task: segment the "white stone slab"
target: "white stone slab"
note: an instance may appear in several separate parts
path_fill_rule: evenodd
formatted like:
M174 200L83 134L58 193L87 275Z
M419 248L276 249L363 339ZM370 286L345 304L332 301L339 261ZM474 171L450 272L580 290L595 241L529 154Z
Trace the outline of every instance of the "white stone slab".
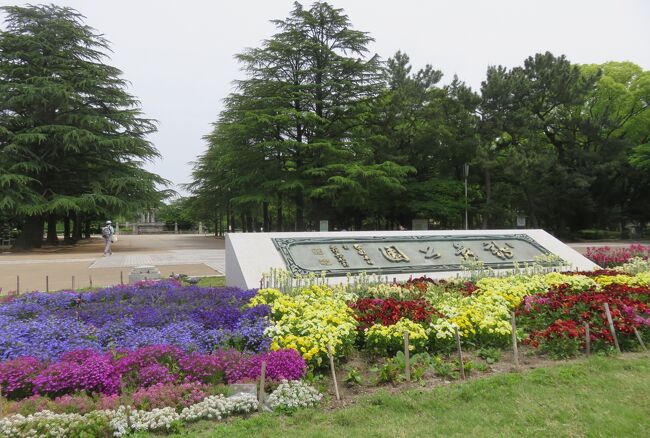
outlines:
M569 264L571 269L588 270L598 269L598 266L576 251L543 230L449 230L427 231L376 231L354 232L304 232L282 233L227 233L226 238L226 282L228 286L234 286L244 288L252 288L259 287L263 273L267 272L272 268L287 269L284 258L272 242L272 238L350 238L424 236L483 236L526 235L548 251L560 257ZM425 275L432 278L451 278L457 275L459 271L428 272L424 271L399 274L389 274L390 278L394 278L400 281L413 277ZM329 283L333 284L346 281L345 275L337 277L329 277Z

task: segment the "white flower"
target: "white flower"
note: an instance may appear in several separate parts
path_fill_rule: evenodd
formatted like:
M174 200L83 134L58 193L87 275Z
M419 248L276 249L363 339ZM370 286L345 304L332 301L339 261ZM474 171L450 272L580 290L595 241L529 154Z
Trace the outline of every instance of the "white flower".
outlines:
M267 402L272 409L295 409L301 407L309 407L314 406L324 397L316 389L301 381L289 381L283 380L281 384L269 396Z

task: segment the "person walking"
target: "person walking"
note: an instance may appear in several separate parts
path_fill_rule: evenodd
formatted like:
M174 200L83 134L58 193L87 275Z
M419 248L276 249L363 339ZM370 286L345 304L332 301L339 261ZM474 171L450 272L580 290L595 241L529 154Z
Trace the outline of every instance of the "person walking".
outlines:
M104 256L108 256L112 255L112 251L111 246L113 242L115 231L110 220L107 220L105 225L102 229L102 236L105 241Z

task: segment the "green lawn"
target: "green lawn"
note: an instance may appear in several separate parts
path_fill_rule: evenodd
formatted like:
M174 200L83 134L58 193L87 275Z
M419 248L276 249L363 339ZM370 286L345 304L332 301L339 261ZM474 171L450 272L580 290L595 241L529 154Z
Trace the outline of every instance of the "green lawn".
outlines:
M539 437L633 437L650 436L650 354L636 354L619 357L599 357L527 372L495 375L471 381L432 389L410 390L395 395L384 391L362 398L353 406L336 410L310 409L300 411L291 416L272 414L255 415L247 419L235 419L225 423L203 421L190 426L177 436L210 437L296 437L418 437L422 436L469 437L505 437L516 436Z
M201 287L220 287L225 286L226 282L225 280L225 276L212 276L210 277L201 277L197 285ZM184 280L183 285L189 285L190 283Z

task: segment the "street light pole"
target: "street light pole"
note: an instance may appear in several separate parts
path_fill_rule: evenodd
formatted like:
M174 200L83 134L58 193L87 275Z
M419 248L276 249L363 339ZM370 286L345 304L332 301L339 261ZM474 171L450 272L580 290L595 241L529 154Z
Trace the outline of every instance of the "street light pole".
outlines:
M469 163L464 163L463 169L464 177L465 200L465 230L468 230L468 181L469 167Z

